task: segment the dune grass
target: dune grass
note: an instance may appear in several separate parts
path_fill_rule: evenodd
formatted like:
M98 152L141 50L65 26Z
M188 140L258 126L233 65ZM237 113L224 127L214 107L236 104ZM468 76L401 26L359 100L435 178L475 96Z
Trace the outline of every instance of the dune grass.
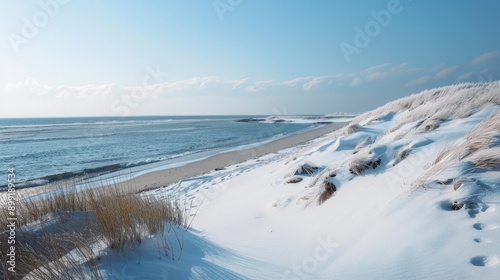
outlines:
M361 156L356 156L352 158L352 159L349 163L349 170L352 174L359 175L372 166L373 162L370 157L365 156L363 155L359 155Z
M347 134L351 134L359 130L362 127L357 123L351 122L351 123L347 128Z
M143 238L157 234L163 234L166 223L181 226L186 226L185 214L176 202L169 200L162 200L154 198L144 198L132 193L126 193L115 187L106 187L78 192L73 186L66 186L57 190L37 197L19 198L17 205L17 215L18 219L16 237L18 257L16 262L17 276L28 275L34 279L101 279L97 265L93 247L97 242L101 242L107 247L123 253L126 246L131 246L141 242ZM6 265L7 243L1 242L0 247L1 271L5 271ZM1 227L6 228L7 211L3 205L0 214ZM82 267L82 259L86 264Z
M481 109L491 105L500 105L500 81L488 83L471 83L461 84L428 90L406 97L398 99L376 109L360 115L353 119L352 124L363 125L368 123L392 112L407 112L404 118L397 120L389 131L394 132L406 124L419 120L428 120L434 124L429 124L429 129L434 128L437 123L446 120L468 117ZM425 131L426 124L422 129Z
M373 137L366 137L358 141L358 142L353 150L352 154L356 154L357 153L362 149L373 144L376 140L373 139Z
M500 110L498 110L492 114L478 125L464 137L466 144L468 150L475 151L492 147L499 144L500 132Z
M322 184L322 188L323 190L320 194L318 198L318 204L320 205L322 204L332 196L337 189L335 185L331 182L325 180Z
M300 165L297 169L294 174L297 175L310 175L316 172L319 168L314 164L310 162L306 162L306 163Z
M500 170L500 147L493 147L495 148L484 149L479 151L475 153L469 158L468 159L476 169L483 169L487 170L498 169Z
M472 163L473 168L470 172L474 169L493 169L499 167L500 161L500 140L500 110L497 110L486 118L463 137L457 141L444 147L438 154L431 166L426 170L422 176L416 180L415 184L419 186L423 186L434 176L453 165L469 162Z
M468 83L449 86L428 90L390 102L376 109L360 115L353 119L350 126L358 128L394 112L402 113L394 121L389 131L390 133L398 131L393 140L400 140L413 131L417 133L426 133L438 129L443 122L455 119L468 117L489 106L500 105L500 81L485 83ZM499 159L497 146L500 146L500 110L496 111L458 141L448 145L439 153L434 161L424 173L413 183L422 186L427 184L428 180L453 165L468 162L472 164L473 168L484 169L490 169L497 168ZM367 164L363 159L353 158L350 163L351 173L358 174L367 169ZM396 155L395 162L402 160L409 154L403 150ZM404 126L413 123L418 123L408 130L400 131Z
M393 165L394 166L398 164L407 158L411 153L411 149L407 147L402 147L394 154Z

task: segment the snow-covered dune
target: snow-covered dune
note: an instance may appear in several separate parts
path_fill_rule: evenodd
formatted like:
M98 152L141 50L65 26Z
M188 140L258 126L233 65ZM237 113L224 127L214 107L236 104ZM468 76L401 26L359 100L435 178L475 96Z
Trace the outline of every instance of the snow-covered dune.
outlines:
M147 239L143 244L144 249L151 247L148 253L131 254L127 257L111 257L129 277L153 275L164 267L170 267L169 279L500 279L500 81L483 84L462 84L430 90L398 100L355 118L350 125L340 130L299 146L261 157L164 188L142 194L146 196L176 196L185 203L193 230L186 234L181 260L160 259L153 251L157 241ZM103 264L104 273L112 278L113 271Z

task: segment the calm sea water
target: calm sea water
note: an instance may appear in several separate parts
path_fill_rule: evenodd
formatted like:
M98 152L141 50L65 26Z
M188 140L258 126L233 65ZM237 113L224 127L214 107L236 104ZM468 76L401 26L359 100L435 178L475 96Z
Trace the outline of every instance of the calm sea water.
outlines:
M243 116L217 116L201 117L197 116L176 117L125 117L58 118L24 119L0 119L0 162L1 174L6 174L8 167L15 167L18 181L32 181L28 184L35 185L54 180L85 174L97 174L126 168L171 160L209 151L221 151L236 147L265 141L301 131L318 125L299 123L249 123L235 122ZM6 185L0 181L0 186Z

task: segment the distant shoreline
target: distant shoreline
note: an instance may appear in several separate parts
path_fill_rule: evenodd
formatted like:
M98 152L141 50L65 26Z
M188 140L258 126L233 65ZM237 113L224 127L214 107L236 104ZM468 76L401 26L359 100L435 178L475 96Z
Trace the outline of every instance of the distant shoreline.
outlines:
M339 122L330 124L311 130L275 140L256 147L235 151L226 152L214 155L210 157L181 166L152 172L144 174L114 185L121 189L128 189L134 192L141 192L167 186L178 182L183 179L190 178L232 165L240 163L250 159L258 157L285 149L293 147L301 143L307 142L337 130L348 124L350 122Z

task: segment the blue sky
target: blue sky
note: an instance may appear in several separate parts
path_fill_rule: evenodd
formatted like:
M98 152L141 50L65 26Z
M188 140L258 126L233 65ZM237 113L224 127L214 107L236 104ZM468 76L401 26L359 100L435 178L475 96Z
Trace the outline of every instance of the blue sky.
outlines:
M112 115L245 114L322 114L338 112L361 112L378 107L391 100L429 88L462 82L479 82L500 79L500 1L419 1L415 0L353 1L244 0L110 1L41 0L37 1L1 1L0 6L0 35L0 117L100 116Z

